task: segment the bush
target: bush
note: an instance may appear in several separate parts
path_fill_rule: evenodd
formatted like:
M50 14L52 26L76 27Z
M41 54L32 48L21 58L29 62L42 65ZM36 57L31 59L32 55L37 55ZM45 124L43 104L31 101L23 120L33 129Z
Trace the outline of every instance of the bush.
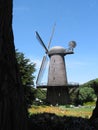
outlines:
M79 90L79 99L80 103L84 104L82 103L87 102L89 102L94 101L94 100L96 96L94 92L94 91L95 90L90 87L81 87Z
M91 101L93 102L89 102L83 103L83 106L95 106L96 105L96 101Z

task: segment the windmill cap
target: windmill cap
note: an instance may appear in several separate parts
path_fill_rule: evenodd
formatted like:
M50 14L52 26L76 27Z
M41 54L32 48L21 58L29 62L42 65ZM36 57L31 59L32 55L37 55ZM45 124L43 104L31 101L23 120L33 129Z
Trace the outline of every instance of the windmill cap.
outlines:
M49 55L54 54L59 54L57 53L61 54L65 53L65 48L64 48L60 46L54 46L56 47L52 47L49 52Z

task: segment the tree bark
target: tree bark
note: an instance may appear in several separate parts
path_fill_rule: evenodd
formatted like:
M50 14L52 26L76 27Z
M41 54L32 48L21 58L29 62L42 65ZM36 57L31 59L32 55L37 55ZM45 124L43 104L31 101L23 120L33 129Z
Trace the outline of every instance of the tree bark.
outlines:
M93 81L92 88L94 89L96 96L97 94L97 99L95 109L94 109L90 118L90 120L93 120L97 118L98 120L98 83L94 82Z
M90 120L98 119L98 99L97 99L95 108L92 113L92 117L91 115Z
M21 84L21 81L19 71L15 54L15 50L13 33L12 26L12 17L13 1L11 0L0 0L0 130L27 130L27 112L24 101L24 93L23 88Z

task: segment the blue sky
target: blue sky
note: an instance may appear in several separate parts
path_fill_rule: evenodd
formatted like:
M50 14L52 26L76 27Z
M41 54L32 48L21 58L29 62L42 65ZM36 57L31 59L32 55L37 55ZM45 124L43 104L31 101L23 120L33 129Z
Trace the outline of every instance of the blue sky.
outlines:
M38 73L42 58L45 53L44 49L43 48L39 43L35 36L35 31L38 31L46 46L48 44L51 34L54 23L56 23L56 25L54 35L51 44L50 48L51 47L58 45L64 47L64 48L68 48L68 43L72 40L76 41L77 45L75 49L74 50L74 54L72 55L68 55L65 57L67 74L68 82L77 82L81 84L93 79L98 78L98 60L97 56L98 44L98 1L96 0L14 0L13 3L13 24L14 40L15 46L19 51L24 53L26 57L31 59L35 64L36 62L36 68L37 70L35 74L36 78Z

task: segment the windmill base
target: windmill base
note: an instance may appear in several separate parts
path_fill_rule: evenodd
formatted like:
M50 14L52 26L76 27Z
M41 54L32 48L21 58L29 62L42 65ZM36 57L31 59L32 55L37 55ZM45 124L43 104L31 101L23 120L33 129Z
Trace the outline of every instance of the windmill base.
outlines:
M47 86L47 97L46 98L48 103L54 105L65 105L70 103L69 93L68 88L67 86Z

